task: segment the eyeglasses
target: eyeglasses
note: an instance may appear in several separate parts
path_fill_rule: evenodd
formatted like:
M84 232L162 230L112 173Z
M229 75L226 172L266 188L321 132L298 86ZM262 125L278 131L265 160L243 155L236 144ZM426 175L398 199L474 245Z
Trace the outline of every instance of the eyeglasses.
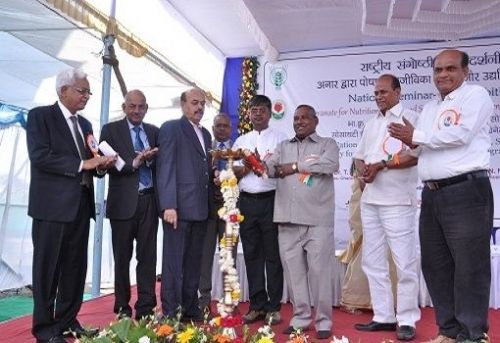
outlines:
M72 88L76 91L81 95L86 95L88 94L89 96L93 95L91 91L90 90L90 89L85 88L81 88L70 86Z

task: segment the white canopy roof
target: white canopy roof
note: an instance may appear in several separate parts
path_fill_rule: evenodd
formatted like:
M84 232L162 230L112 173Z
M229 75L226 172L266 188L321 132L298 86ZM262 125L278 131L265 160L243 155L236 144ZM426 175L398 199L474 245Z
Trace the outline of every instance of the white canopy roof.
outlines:
M270 0L165 0L170 4L195 28L226 56L265 55L269 60L277 59L281 53L315 50L330 49L341 47L435 40L456 40L500 34L500 1L496 0Z

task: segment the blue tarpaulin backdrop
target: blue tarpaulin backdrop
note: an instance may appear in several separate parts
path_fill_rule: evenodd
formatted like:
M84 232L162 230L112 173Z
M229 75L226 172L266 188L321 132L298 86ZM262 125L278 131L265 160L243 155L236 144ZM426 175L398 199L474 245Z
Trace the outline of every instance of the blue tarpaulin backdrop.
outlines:
M241 86L243 58L227 58L223 82L223 88L221 104L221 112L225 112L230 116L232 125L232 135L231 137L233 141L238 137L238 131L239 115L238 110L240 102L239 95Z

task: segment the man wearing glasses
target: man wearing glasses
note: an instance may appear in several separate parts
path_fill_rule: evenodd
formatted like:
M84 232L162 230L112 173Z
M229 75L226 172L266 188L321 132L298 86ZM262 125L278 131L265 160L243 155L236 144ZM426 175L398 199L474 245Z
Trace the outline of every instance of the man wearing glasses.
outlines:
M87 250L90 219L95 217L93 175L104 175L104 171L114 166L117 157L93 156L85 141L92 130L90 122L77 113L84 109L91 94L86 74L79 70L71 69L60 73L56 80L56 89L59 99L54 105L33 108L28 114L27 127L27 144L31 167L28 213L33 219L32 230L33 250L33 295L34 303L32 332L38 343L43 342L57 343L66 342L63 335L94 335L98 330L85 330L76 318L82 303L87 265Z

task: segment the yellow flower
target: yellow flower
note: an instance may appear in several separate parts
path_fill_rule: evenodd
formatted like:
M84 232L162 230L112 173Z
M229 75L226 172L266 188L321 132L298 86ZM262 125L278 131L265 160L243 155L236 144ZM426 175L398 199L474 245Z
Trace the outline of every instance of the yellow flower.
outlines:
M229 187L233 187L237 186L237 178L234 177L228 180Z
M195 333L194 329L193 328L189 328L182 332L177 335L177 342L180 343L188 343L193 337Z
M273 343L275 342L271 339L273 338L267 337L262 337L256 342L259 343Z

